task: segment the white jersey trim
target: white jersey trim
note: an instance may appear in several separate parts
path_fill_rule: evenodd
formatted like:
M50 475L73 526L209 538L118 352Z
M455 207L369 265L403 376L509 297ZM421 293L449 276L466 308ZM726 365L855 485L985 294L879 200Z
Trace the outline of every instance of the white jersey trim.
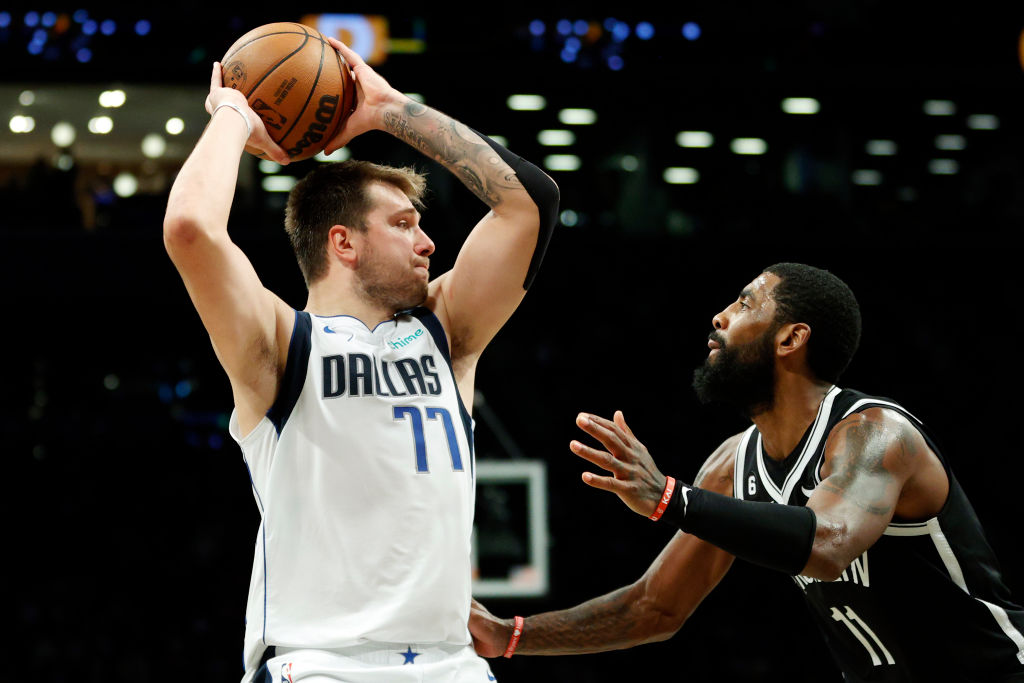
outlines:
M745 432L742 439L736 450L735 456L734 473L734 497L739 500L744 500L743 483L745 456L747 451L750 438L757 426L752 424Z
M826 394L819 406L811 432L802 450L797 462L787 475L780 490L768 474L765 466L761 435L758 434L755 457L759 474L762 479L766 491L776 503L787 504L795 488L801 479L802 475L813 456L818 451L818 446L826 433L833 402L841 391L837 386L833 385Z
M920 424L924 423L903 407L896 403L875 398L866 398L856 401L843 415L843 420L866 404L873 404L895 408L899 411L911 416L916 421Z
M945 535L937 518L932 518L924 522L907 524L890 524L883 534L889 536L920 536L929 535L952 581L966 593L970 595L961 567ZM1004 609L999 606L976 597L970 596L987 607L1000 628L1017 648L1017 659L1024 664L1024 635L1013 625Z

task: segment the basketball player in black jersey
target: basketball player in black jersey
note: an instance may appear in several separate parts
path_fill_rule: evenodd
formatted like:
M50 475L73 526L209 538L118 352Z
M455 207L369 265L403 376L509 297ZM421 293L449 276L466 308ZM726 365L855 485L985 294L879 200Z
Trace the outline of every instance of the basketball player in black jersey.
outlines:
M694 385L702 401L726 402L742 409L754 423L747 431L730 437L708 458L692 485L663 475L617 411L612 420L580 413L576 424L604 445L604 451L573 440L570 450L612 475L582 474L587 485L615 493L632 511L681 528L638 582L569 609L509 620L498 619L477 602L469 623L480 655L588 653L629 647L672 637L738 558L790 575L803 594L845 681L1024 681L1024 611L1012 601L972 507L923 425L898 403L834 386L859 344L860 312L850 288L829 272L801 264L775 264L754 279L731 305L714 317L707 361L695 372Z

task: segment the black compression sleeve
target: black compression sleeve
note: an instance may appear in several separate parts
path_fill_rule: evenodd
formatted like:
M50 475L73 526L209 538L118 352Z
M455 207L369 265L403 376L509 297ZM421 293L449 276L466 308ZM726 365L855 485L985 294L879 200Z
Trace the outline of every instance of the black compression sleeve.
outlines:
M740 500L698 488L679 485L661 519L670 521L682 529L747 561L792 575L799 574L809 559L815 535L816 517L814 511L806 507Z
M470 128L486 142L514 171L528 194L538 207L540 222L537 244L523 285L524 289L528 289L535 277L548 246L557 220L560 196L557 184L534 164L514 154L492 139Z

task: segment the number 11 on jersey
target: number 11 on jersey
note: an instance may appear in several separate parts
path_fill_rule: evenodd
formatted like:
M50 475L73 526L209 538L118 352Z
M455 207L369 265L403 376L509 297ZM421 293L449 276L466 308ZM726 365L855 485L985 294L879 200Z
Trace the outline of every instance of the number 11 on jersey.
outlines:
M414 438L415 448L416 471L423 473L429 472L423 420L419 406L393 406L393 416L395 420L401 420L408 417L411 423ZM454 471L463 471L463 465L454 425L448 409L437 407L426 407L425 411L427 420L435 421L440 417L446 437L450 457Z
M871 638L885 659L887 664L891 665L895 663L891 654L871 628L848 606L845 606L845 614L836 607L830 608L833 620L842 622L865 648L870 656L873 666L881 666L882 662L877 652L868 641L864 634Z

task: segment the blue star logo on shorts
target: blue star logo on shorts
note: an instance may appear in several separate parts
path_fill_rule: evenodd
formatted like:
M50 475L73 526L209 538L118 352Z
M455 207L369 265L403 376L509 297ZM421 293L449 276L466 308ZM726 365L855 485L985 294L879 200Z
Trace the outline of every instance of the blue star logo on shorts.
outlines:
M408 664L413 664L415 657L419 656L422 653L416 653L411 650L411 646L407 646L407 651L399 653L405 658L403 665Z

